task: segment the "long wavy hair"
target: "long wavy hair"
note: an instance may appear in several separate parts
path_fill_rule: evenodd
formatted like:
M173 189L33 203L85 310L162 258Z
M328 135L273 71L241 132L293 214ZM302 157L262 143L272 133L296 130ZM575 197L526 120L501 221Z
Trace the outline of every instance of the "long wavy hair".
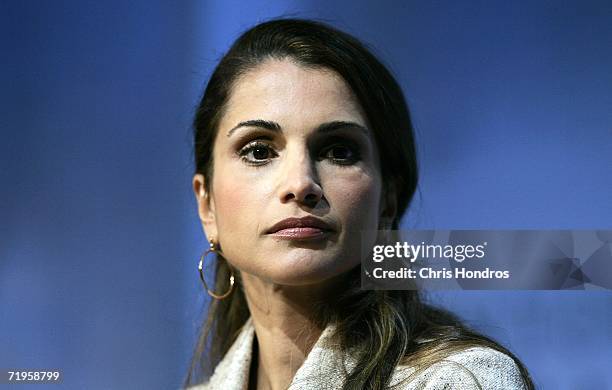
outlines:
M239 77L269 59L289 59L304 67L332 70L342 77L352 90L365 114L382 157L380 163L384 191L394 188L397 214L390 228L396 229L417 188L418 176L417 160L411 119L402 90L387 68L357 39L324 23L298 19L279 19L262 23L243 33L220 61L209 80L195 116L194 131L196 172L204 175L206 190L210 192L214 168L213 147L218 131L218 126L234 84ZM345 351L349 351L358 363L345 380L344 389L386 389L397 364L411 365L418 372L454 353L472 347L489 347L509 355L520 369L526 388L532 389L533 385L526 369L512 353L494 341L469 329L453 314L424 303L418 291L403 291L361 290L360 285L360 268L356 267L345 275L342 295L319 305L316 321L324 326L328 323L336 323L336 337ZM202 382L212 374L214 368L226 353L250 315L238 271L234 291L228 298L210 302L183 386L188 387ZM226 261L219 260L216 268L215 291L226 291L229 287L229 269Z

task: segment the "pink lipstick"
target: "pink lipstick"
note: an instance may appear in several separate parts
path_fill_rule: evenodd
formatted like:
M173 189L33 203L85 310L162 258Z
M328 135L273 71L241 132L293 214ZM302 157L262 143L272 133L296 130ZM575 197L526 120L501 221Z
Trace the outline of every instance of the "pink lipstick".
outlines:
M323 238L334 230L331 225L321 219L313 217L304 217L302 218L287 218L277 223L267 230L266 234L282 239L293 240L303 240Z

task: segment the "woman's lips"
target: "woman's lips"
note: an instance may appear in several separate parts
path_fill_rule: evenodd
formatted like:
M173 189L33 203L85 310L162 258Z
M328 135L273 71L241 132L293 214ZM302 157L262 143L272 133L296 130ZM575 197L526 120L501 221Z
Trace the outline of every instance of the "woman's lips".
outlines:
M266 231L266 234L280 239L295 240L302 240L317 239L325 237L334 231L331 225L322 219L310 216L306 216L301 218L288 218L280 221Z
M297 227L291 228L282 229L270 234L270 235L278 238L287 239L297 239L295 240L304 239L312 239L324 237L329 231L313 227Z

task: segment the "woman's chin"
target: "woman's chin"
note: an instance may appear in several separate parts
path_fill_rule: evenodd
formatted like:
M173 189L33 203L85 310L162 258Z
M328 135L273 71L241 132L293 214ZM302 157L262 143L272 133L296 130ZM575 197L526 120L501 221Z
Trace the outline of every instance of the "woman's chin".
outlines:
M256 278L265 283L280 285L297 286L301 286L319 283L335 275L330 275L330 267L320 263L311 264L286 262L279 262L264 268L258 267L252 267L252 263L245 267L235 266L242 272L243 278Z
M291 262L280 264L272 269L268 269L264 275L260 275L263 279L275 284L291 286L303 286L321 284L342 274L353 268L355 264L342 266L335 261L326 262L322 260L319 261L311 260L309 261Z
M346 248L338 246L321 250L301 247L283 248L275 248L262 251L254 251L255 255L248 258L243 258L241 262L233 263L235 267L265 282L279 285L300 286L319 284L345 273L360 264L354 260L360 258L353 248L347 252Z

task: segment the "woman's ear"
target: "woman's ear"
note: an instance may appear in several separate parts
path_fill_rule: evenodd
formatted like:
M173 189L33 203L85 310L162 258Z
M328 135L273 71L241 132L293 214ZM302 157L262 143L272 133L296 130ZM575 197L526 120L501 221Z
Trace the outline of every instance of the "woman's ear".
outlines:
M214 200L211 195L206 189L204 174L195 174L192 181L194 193L198 206L198 212L202 225L206 237L210 239L218 237L217 230L217 226L215 216L215 209Z
M392 181L390 181L386 183L385 182L382 197L380 205L380 217L381 225L389 227L390 229L397 216L397 189L395 183Z

